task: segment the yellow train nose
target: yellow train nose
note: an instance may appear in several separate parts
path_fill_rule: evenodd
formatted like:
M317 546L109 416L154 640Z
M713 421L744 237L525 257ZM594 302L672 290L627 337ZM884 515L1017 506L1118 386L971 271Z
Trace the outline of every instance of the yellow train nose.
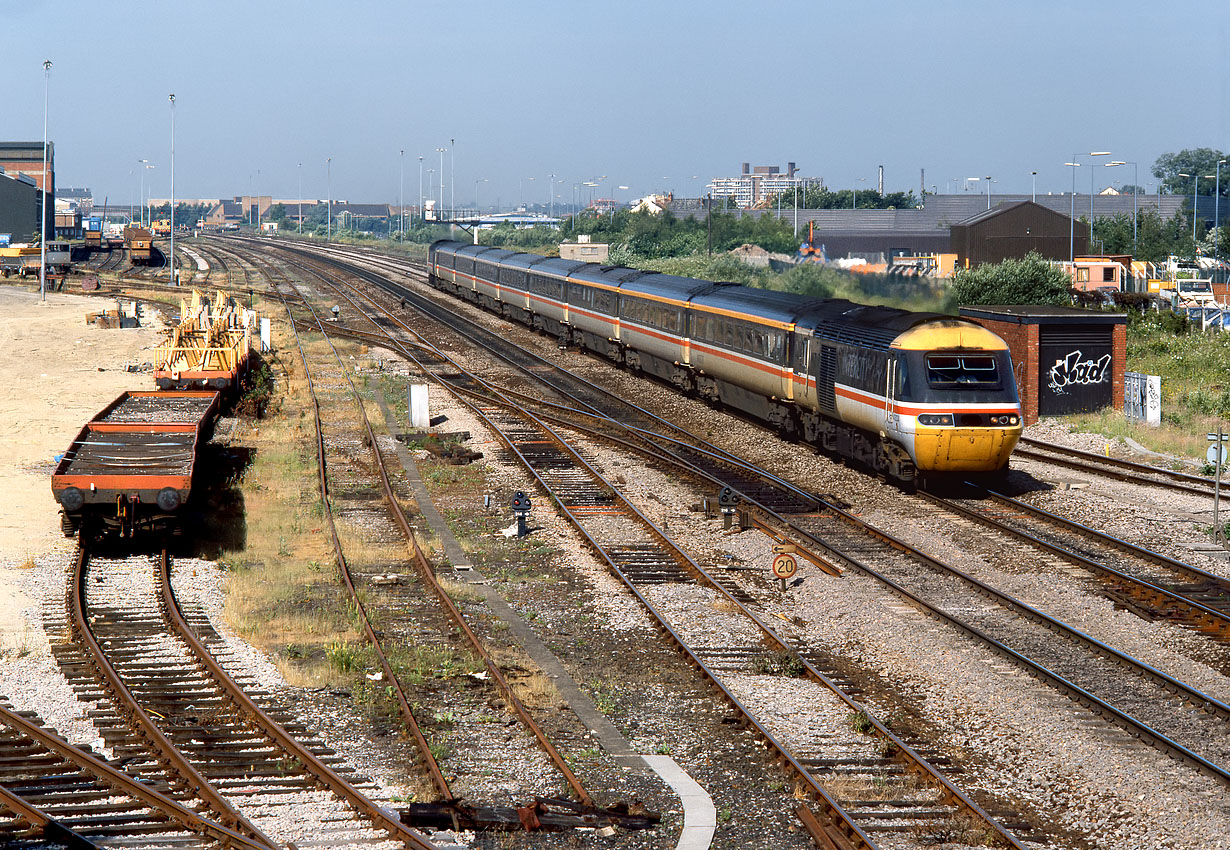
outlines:
M949 471L960 472L991 471L1002 468L1021 435L1020 426L1013 428L919 428L915 435L916 462L919 469L925 471Z

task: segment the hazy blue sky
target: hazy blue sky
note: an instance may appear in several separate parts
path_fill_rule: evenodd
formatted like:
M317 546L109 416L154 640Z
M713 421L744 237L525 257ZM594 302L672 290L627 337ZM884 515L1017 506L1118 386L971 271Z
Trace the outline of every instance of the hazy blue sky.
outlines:
M711 176L736 174L741 162L784 165L788 159L833 188L873 186L882 163L888 190L918 189L920 167L942 193L953 178L992 175L996 192L1029 192L1031 170L1038 170L1038 191L1065 191L1072 178L1063 164L1076 151L1111 150L1115 158L1139 161L1142 184L1159 153L1200 146L1230 149L1230 4L1227 0L962 2L760 2L632 0L621 2L228 2L1 2L4 98L0 139L42 139L44 59L52 59L49 135L56 144L58 184L92 187L96 198L128 203L137 197L137 159L151 159L154 196L169 193L170 91L176 94L176 196L215 197L248 193L296 196L300 161L304 196L326 196L326 157L331 157L334 198L397 203L400 149L404 149L406 203L417 199L419 165L439 169L438 149L454 138L457 203L473 203L476 178L482 203L517 201L520 180L527 199L545 201L551 171L566 181L556 192L570 199L574 183L604 175L622 199L667 187L695 196ZM1098 170L1098 186L1132 181L1131 167ZM1089 190L1089 170L1081 167L1077 186Z

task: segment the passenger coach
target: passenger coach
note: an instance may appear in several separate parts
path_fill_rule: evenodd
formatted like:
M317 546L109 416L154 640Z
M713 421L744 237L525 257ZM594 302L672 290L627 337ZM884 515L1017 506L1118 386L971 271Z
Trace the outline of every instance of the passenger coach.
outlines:
M429 264L432 285L594 353L671 383L683 392L734 408L773 425L784 437L799 438L857 462L904 485L912 485L918 473L971 473L1003 471L1021 432L1020 406L1007 346L998 336L971 322L945 315L855 304L841 299L815 299L788 293L441 241L430 247Z

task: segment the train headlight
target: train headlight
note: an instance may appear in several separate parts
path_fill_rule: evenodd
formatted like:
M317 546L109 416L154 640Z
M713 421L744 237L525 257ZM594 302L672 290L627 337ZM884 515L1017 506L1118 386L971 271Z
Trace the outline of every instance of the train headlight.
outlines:
M167 487L159 491L157 498L157 503L160 509L166 512L170 512L176 510L180 504L180 494L175 488Z
M918 424L925 426L952 426L954 421L952 414L920 414L918 417Z
M1010 426L1018 424L1019 418L1015 415L995 415L991 416L991 422L993 425Z
M75 511L80 509L84 503L84 496L78 488L74 487L67 487L60 493L60 501L63 507L69 511Z

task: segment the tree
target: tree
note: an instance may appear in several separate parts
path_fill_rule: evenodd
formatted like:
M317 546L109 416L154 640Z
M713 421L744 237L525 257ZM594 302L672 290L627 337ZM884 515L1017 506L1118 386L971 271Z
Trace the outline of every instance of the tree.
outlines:
M951 286L951 295L957 305L992 304L1043 304L1063 306L1070 304L1072 281L1067 272L1034 251L1019 259L1008 259L996 264L983 264L974 268L959 270Z
M1209 148L1183 149L1177 153L1165 153L1158 157L1152 169L1152 174L1162 180L1162 187L1170 194L1191 194L1193 185L1193 176L1215 175L1218 160L1228 159L1226 153ZM1214 181L1200 180L1196 182L1198 194L1205 195L1213 195L1215 186ZM1221 197L1230 196L1230 187L1223 181L1221 188ZM1179 177L1179 173L1186 173L1189 177Z

